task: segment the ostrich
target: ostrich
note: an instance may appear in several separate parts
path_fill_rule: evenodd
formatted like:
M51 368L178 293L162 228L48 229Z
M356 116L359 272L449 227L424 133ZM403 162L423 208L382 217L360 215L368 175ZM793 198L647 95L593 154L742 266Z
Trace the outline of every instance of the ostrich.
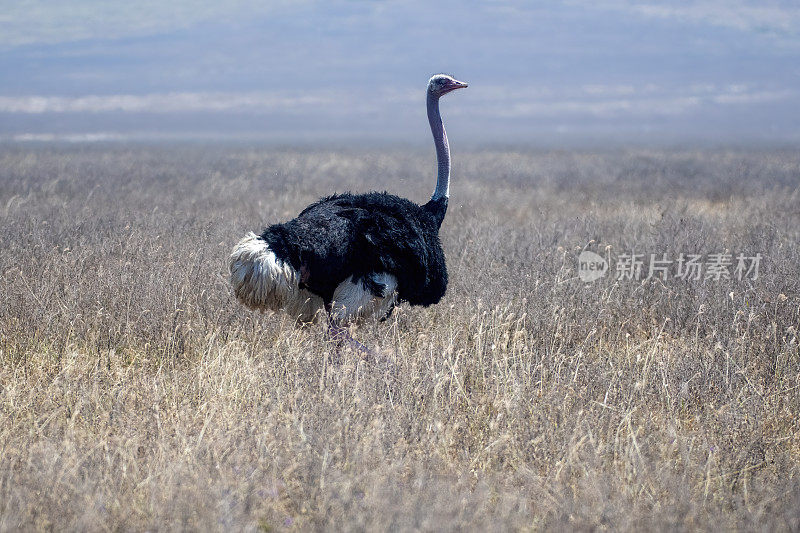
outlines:
M438 172L436 186L430 201L423 205L387 193L371 192L364 194L334 194L308 206L293 221L269 226L260 235L250 232L234 248L229 260L230 280L235 296L250 309L283 310L301 322L312 322L321 310L325 310L333 337L347 339L362 351L369 352L364 346L352 339L342 325L364 317L388 318L397 302L426 306L438 303L445 293L447 284L446 264L438 233L448 206L450 169L449 145L439 110L439 97L468 85L442 73L430 78L427 89L427 112L437 154Z

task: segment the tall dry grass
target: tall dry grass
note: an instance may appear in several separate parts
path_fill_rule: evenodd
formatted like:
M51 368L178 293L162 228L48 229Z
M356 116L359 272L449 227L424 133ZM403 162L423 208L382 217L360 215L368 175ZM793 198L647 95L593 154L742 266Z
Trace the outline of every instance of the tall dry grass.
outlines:
M226 255L243 232L294 216L305 205L330 191L382 189L423 201L433 187L432 153L407 151L319 151L192 147L5 147L0 150L0 530L199 530L709 529L796 530L800 525L800 383L797 329L800 325L800 157L793 151L662 151L556 152L478 151L456 154L451 206L442 233L452 281L443 303L428 309L401 308L388 323L363 325L352 332L393 360L394 373L347 352L338 355L319 327L297 329L282 315L249 313L231 298L226 280ZM605 278L589 285L576 279L576 255L585 248L603 254L610 253L762 253L758 280L635 282Z

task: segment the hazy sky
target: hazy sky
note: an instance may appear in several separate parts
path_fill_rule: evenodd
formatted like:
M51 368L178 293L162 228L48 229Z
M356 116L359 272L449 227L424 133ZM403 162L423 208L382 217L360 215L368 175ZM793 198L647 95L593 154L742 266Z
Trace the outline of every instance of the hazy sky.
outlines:
M443 113L452 140L474 143L556 144L588 141L655 142L800 142L800 2L704 0L683 2L612 0L569 0L548 2L390 1L203 1L0 0L0 139L143 137L261 139L285 143L371 141L429 142L424 103L424 88L430 74L445 71L471 84L442 101Z

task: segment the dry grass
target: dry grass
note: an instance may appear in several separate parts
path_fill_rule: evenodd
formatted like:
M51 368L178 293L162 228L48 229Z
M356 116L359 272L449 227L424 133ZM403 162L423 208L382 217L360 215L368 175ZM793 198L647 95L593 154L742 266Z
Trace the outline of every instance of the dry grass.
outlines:
M226 282L225 257L244 232L291 216L317 197L335 190L386 189L422 201L433 187L433 160L429 152L340 152L114 147L0 148L0 530L284 529L391 530L512 529L797 529L800 525L800 358L797 329L800 325L800 159L795 152L755 151L555 153L485 152L455 153L453 201L442 232L452 280L445 301L430 309L403 308L386 324L365 324L353 332L392 358L399 372L390 374L348 352L331 364L331 347L320 328L297 329L283 316L248 312L231 298ZM636 283L606 278L588 286L576 279L576 254L585 247L602 253L609 244L616 253L760 252L764 256L758 281Z

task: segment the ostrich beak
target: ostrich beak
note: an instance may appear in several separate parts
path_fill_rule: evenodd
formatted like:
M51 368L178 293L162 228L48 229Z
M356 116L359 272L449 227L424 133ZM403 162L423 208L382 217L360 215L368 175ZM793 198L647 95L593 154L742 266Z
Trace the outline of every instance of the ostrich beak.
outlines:
M444 94L454 91L454 90L468 87L467 83L456 80L448 80L448 84L445 89L443 93Z

